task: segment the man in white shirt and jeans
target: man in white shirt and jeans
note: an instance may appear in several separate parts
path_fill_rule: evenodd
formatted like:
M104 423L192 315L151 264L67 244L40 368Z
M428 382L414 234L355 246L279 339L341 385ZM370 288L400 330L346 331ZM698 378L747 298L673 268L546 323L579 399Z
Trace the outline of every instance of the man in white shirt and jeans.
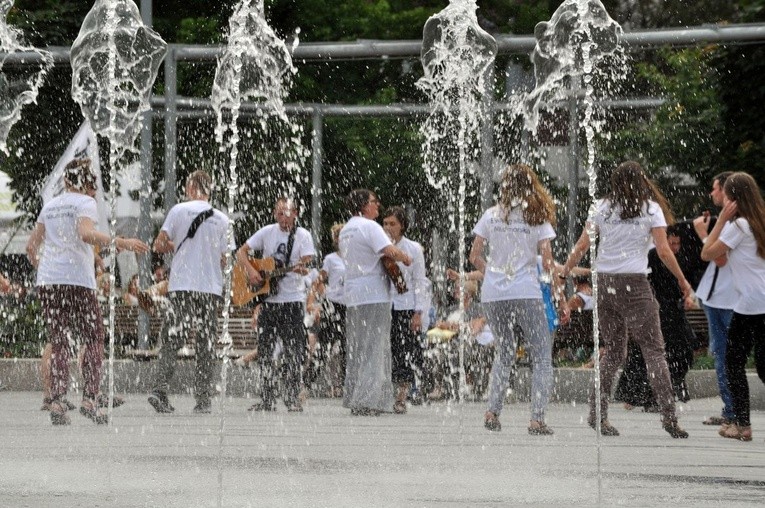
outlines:
M169 211L161 230L153 244L154 251L163 254L174 253L170 273L168 289L171 309L163 325L158 374L148 401L158 413L172 413L175 409L170 405L167 394L175 368L177 350L184 345L191 330L196 331L195 413L210 413L213 393L213 373L214 347L217 340L218 309L222 302L223 282L223 268L226 250L230 247L227 237L229 217L209 204L212 186L211 176L203 171L196 171L187 178L186 189L187 201L176 205Z
M284 382L283 400L289 412L303 411L299 396L302 382L301 374L307 339L307 333L303 321L305 312L306 286L303 278L308 272L307 266L316 254L311 233L304 228L296 226L297 208L292 199L281 197L275 202L274 217L276 222L260 229L237 250L237 262L244 267L250 284L259 284L262 280L261 274L248 261L251 252L260 251L263 258L272 258L288 270L281 279L269 281L271 285L276 284L276 293L266 298L262 305L258 318L258 358L262 380L262 402L251 406L250 411L275 411L275 374L272 358L275 345L280 338L283 344Z
M709 264L696 290L696 294L702 305L709 324L709 353L713 356L720 395L724 405L721 416L712 416L703 421L705 425L721 425L729 422L734 417L732 396L728 384L726 369L726 355L728 332L733 314L733 308L738 298L738 293L733 284L732 274L727 262L727 257L723 255ZM715 206L719 208L723 207L723 187L727 178L733 172L723 172L714 177L710 196ZM708 215L702 215L694 220L694 228L700 240L705 241L714 224Z

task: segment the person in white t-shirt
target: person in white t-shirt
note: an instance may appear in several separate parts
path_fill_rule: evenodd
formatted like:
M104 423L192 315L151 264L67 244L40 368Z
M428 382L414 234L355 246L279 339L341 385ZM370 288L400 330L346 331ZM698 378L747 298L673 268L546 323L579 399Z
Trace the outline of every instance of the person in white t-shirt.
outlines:
M410 267L400 264L399 268L407 285L407 292L393 295L392 302L391 346L392 350L392 380L397 389L396 398L393 409L395 414L402 414L407 412L406 400L416 378L421 376L424 360L422 348L420 344L420 336L423 330L423 314L427 313L431 305L430 290L430 282L426 276L423 248L420 244L404 236L408 227L408 220L405 209L395 206L386 209L383 215L383 228L397 247L407 253L413 259Z
M280 339L283 347L284 383L283 400L289 412L298 412L303 410L299 396L302 384L302 370L307 339L306 329L304 325L305 305L307 293L304 277L309 273L308 266L316 254L311 233L304 228L296 226L298 210L294 200L282 196L275 202L274 213L276 222L260 229L237 250L237 261L245 269L250 284L262 283L262 276L248 260L252 252L260 251L263 258L274 258L277 263L288 270L283 277L269 282L276 285L276 293L267 297L262 304L258 319L258 359L262 381L262 402L253 405L249 410L258 411L275 411L275 373L271 359L275 345Z
M488 408L484 416L484 425L489 431L501 430L499 419L516 356L517 340L516 331L519 327L527 341L532 363L531 414L528 431L532 435L549 435L554 433L544 420L553 380L552 359L552 336L547 322L536 256L542 255L544 270L551 274L555 265L550 242L555 236L555 208L551 197L531 168L525 165L515 164L506 168L500 184L499 203L485 212L473 229L475 236L469 256L471 263L484 274L480 300L496 342L488 396ZM554 293L563 312L567 310L559 281L553 279Z
M393 244L383 229L375 220L379 216L380 201L372 191L365 189L352 190L346 200L348 209L352 216L341 230L339 242L340 254L346 264L344 298L347 309L346 333L347 349L347 363L343 397L343 406L352 410L351 415L372 416L393 410L394 398L392 384L390 331L391 327L391 283L383 266L382 257L386 256L407 266L412 265L412 258Z
M590 395L589 425L606 436L618 436L620 432L608 422L608 405L615 376L626 360L628 335L640 346L646 366L650 383L660 409L663 428L674 438L687 438L689 434L678 425L671 379L664 349L664 341L660 326L658 303L654 297L647 277L649 249L654 245L661 260L677 279L683 296L687 298L692 290L668 244L666 231L667 221L673 222L673 218L663 195L649 179L638 162L628 161L617 166L610 178L611 189L607 197L597 201L582 234L558 276L566 277L590 248L589 232L594 231L599 237L598 253L594 265L599 289L596 303L600 321L599 325L604 351L600 359L600 421L597 420L596 390L594 385Z
M95 198L96 180L90 169L90 159L74 159L66 165L64 174L65 192L44 204L26 248L28 258L37 271L37 284L51 347L50 392L49 408L52 424L67 425L71 422L66 414L68 408L65 399L69 383L69 365L71 354L70 337L82 340L83 356L81 369L85 382L80 413L98 424L108 423L107 415L99 409L99 396L104 346L104 332L101 311L96 294L95 255L93 247L108 247L112 241L109 235L99 232L96 228L98 217ZM115 242L118 249L142 253L148 252L148 245L136 238L117 238ZM39 252L44 243L44 248L41 257Z
M341 396L345 379L346 361L346 309L344 297L345 262L339 253L339 235L344 223L333 224L331 230L332 240L335 251L325 256L320 272L320 276L315 281L312 290L321 300L321 315L319 323L319 340L322 347L323 357L323 367L329 370L328 374L332 396Z
M751 441L752 437L750 413L749 388L745 368L749 354L754 349L755 366L760 379L765 383L765 340L762 332L765 327L765 203L758 185L751 175L739 172L729 176L724 185L724 206L717 222L707 238L701 253L702 259L709 261L717 259L722 255L726 255L739 296L734 305L728 336L726 363L728 382L732 397L734 415L731 423L722 425L719 432L722 437Z
M162 340L158 362L158 372L148 401L158 413L172 413L174 409L167 396L169 385L175 371L178 349L184 345L191 333L195 331L195 356L196 366L194 392L196 404L192 412L202 414L211 412L211 399L214 394L213 378L214 362L214 350L217 339L218 309L222 303L223 285L223 269L226 251L232 248L228 239L229 218L222 212L211 206L209 202L212 191L212 179L208 173L200 170L192 173L187 180L185 190L187 201L176 205L171 208L153 244L154 251L161 254L173 253L168 288L171 310L164 321L161 334Z
M734 415L732 397L728 384L726 369L726 358L728 331L733 314L733 307L738 298L738 292L734 285L730 266L726 263L728 257L724 255L709 263L696 289L696 294L703 307L708 322L709 344L709 353L713 356L719 391L723 404L721 415L708 417L703 423L707 425L729 425ZM719 208L723 207L725 179L733 173L728 171L716 175L713 180L710 195L714 205ZM707 214L696 218L693 223L695 232L703 243L716 222Z

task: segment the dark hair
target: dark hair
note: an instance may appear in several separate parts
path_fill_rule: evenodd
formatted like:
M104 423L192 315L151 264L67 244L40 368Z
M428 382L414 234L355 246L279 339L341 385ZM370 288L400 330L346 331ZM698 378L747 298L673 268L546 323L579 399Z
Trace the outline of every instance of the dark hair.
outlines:
M346 198L346 205L348 210L351 215L356 215L360 214L363 208L368 204L370 196L374 196L374 192L368 189L353 189Z
M383 219L391 216L395 217L402 226L401 235L405 234L408 228L408 218L406 212L403 207L397 206L393 206L386 209L383 215Z
M611 175L611 188L608 198L612 206L621 206L620 218L624 220L639 217L642 213L643 207L647 205L649 199L656 201L662 210L668 225L675 222L674 216L665 197L654 183L648 178L640 164L634 161L626 161L619 165Z
M666 232L667 236L676 236L680 237L682 236L681 232L681 228L679 224L672 224L667 227Z
M751 175L741 172L737 172L730 175L725 182L724 193L730 200L735 202L737 207L737 215L746 219L750 227L757 245L757 253L760 258L765 258L765 204L757 183Z
M88 158L78 158L71 161L65 166L64 175L65 184L80 192L92 189L96 189L96 178L91 169L91 160Z
M718 174L713 177L713 182L717 181L720 188L721 189L723 189L725 183L728 177L732 175L734 173L731 171L725 171Z

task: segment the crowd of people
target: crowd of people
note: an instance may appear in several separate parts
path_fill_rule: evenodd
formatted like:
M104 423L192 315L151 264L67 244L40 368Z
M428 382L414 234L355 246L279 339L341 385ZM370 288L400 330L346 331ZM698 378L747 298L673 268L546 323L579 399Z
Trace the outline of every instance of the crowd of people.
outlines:
M315 270L316 252L311 233L297 224L298 206L289 195L275 200L273 223L256 230L240 247L229 243L229 218L211 205L212 179L203 171L192 172L185 185L186 200L170 209L151 248L158 254L173 254L167 281L150 291L168 296L156 376L148 401L158 413L173 413L168 390L175 370L176 352L192 335L196 339L195 413L209 413L215 392L212 377L227 253L235 251L235 261L253 295L262 290L253 314L258 349L238 362L242 367L257 360L262 399L250 411L276 411L279 396L290 413L304 410L306 387L322 373L331 391L353 415L405 414L410 403L459 396L465 382L488 400L483 423L489 431L501 431L500 417L522 344L532 372L529 435L553 435L546 413L553 386L553 343L569 341L567 334L553 331L559 320L563 330L582 325L597 306L601 350L592 354L599 367L600 398L594 385L589 396L588 424L605 437L620 435L608 419L611 388L620 369L626 367L616 398L660 413L662 428L674 438L689 437L678 421L675 400L688 400L684 378L691 364L692 332L683 312L694 304L694 290L677 258L682 241L666 198L637 162L627 161L612 170L609 192L596 202L569 257L558 264L553 257L556 211L553 199L531 167L517 163L506 168L499 183L498 201L476 222L468 258L475 271L447 271L455 289L455 306L434 311L423 246L408 237L409 217L404 207L383 207L374 191L356 188L346 197L347 221L331 228L334 249ZM765 382L765 345L755 331L765 325L765 206L757 183L746 173L723 173L714 179L711 196L721 211L717 219L708 213L693 221L691 230L702 247L699 256L710 263L695 290L710 323L709 349L714 358L723 410L703 423L720 426L721 436L747 441L752 438L745 364L752 348L759 377ZM85 380L80 412L96 423L107 423L102 408L110 403L99 391L104 340L93 246L108 246L114 240L95 229L94 179L86 159L73 160L66 168L66 191L43 207L26 251L37 272L37 285L50 340L45 403L54 426L69 424L68 412L76 407L66 399L72 342L80 342L82 376ZM124 304L139 305L147 298L134 277L127 285ZM147 254L149 246L136 238L115 238L116 248ZM595 240L598 249L590 267L578 266ZM274 267L265 269L253 259L272 260ZM566 284L575 281L573 296L566 298ZM595 276L599 290L593 295L590 277ZM4 278L0 290L11 290Z

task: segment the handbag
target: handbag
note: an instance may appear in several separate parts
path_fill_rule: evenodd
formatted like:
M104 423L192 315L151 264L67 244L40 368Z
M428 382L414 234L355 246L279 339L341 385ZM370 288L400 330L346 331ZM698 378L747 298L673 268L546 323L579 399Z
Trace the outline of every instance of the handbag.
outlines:
M551 333L557 329L559 325L559 320L552 296L552 288L550 282L545 282L543 279L539 260L537 266L538 276L543 299L548 328Z

